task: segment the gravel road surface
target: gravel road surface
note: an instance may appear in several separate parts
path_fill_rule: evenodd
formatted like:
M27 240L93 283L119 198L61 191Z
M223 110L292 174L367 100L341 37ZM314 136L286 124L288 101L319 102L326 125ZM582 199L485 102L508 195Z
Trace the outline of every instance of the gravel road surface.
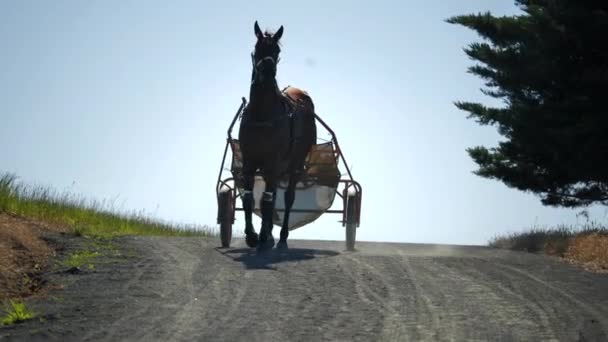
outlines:
M116 240L112 252L95 260L95 269L72 273L59 269L50 274L50 285L55 286L40 299L30 300L30 306L40 313L36 319L9 327L0 327L0 341L49 340L82 341L608 341L608 275L590 273L550 257L478 247L358 242L356 252L345 252L343 242L315 241L290 241L290 250L286 252L273 251L260 256L237 239L229 249L218 248L218 241L199 238L169 238L129 237ZM66 242L68 247L64 253L78 246L78 240Z

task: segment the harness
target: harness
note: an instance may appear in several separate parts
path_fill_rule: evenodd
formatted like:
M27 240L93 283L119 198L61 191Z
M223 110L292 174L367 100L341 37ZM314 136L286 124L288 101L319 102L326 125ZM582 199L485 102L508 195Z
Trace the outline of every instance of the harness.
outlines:
M286 86L280 93L281 97L281 103L285 109L286 115L281 115L277 117L266 120L252 120L245 115L249 108L249 104L247 104L246 108L242 111L239 118L242 120L244 119L247 126L260 127L277 127L283 119L288 119L290 122L290 135L293 136L293 123L295 116L296 111L302 106L297 100L290 97L285 91L290 86Z
M289 155L291 154L296 144L301 138L301 131L296 124L297 115L297 111L303 107L302 102L289 96L285 91L291 86L287 86L280 91L281 103L283 106L285 115L281 115L275 118L267 119L269 120L258 121L250 119L246 113L249 107L249 103L247 106L242 112L240 116L242 121L242 125L250 127L269 128L279 128L284 120L288 120L289 134L289 140L287 149L281 157L281 160L287 160Z

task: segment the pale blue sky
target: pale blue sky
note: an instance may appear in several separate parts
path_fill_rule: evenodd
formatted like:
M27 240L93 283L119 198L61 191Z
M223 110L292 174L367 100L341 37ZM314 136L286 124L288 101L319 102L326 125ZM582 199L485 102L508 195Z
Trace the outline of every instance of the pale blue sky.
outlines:
M510 189L498 182L480 178L470 173L476 168L464 149L478 144L495 145L500 138L493 127L481 127L452 105L457 99L494 103L480 93L481 81L465 71L472 63L461 50L466 44L479 39L473 31L443 22L448 16L488 10L497 15L518 13L513 1L483 0L451 1L306 1L289 3L272 1L4 1L0 3L0 147L0 171L16 172L23 181L72 190L94 199L115 199L123 210L143 210L168 221L215 225L216 205L214 187L225 141L225 132L243 95L247 97L251 71L250 56L254 44L253 23L257 19L263 29L285 27L278 77L279 86L293 85L309 91L319 114L336 132L354 174L365 189L359 240L479 244L502 232L522 230L534 224L577 223L576 211L543 207L535 196ZM339 215L326 214L312 224L292 232L290 238L344 239ZM604 208L592 209L593 219L606 220ZM243 218L238 215L235 229L242 232Z

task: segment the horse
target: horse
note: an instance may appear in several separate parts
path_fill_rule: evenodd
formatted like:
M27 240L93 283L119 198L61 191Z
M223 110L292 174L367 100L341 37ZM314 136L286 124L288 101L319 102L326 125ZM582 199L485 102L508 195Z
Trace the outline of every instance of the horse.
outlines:
M311 148L316 142L316 128L314 103L306 91L292 86L279 90L276 77L280 51L280 41L284 30L282 25L275 33L267 31L262 33L256 19L254 26L254 32L257 39L254 49L251 55L252 67L249 101L242 114L238 138L242 156L242 181L243 187L242 202L245 219L246 244L251 248L256 247L258 251L272 249L275 244L272 232L277 186L279 182L285 180L288 184L284 194L285 212L277 249L287 249L288 228L290 212L295 200L295 186L303 173L306 158ZM255 204L253 194L254 178L258 170L264 180L265 186L261 201L262 222L259 235L255 232L252 222L252 213Z

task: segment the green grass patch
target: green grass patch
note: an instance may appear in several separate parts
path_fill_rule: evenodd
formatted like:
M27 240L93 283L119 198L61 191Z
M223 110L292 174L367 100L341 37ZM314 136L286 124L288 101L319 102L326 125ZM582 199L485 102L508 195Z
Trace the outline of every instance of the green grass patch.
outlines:
M56 267L77 268L82 270L86 269L91 270L95 270L95 264L102 262L98 257L104 257L106 262L112 258L124 256L111 239L100 237L84 237L82 244L78 250L70 253L62 260L55 263ZM132 256L131 254L126 256Z
M218 234L208 226L180 224L154 219L142 212L119 212L111 201L88 200L82 196L67 192L60 193L48 187L27 185L17 181L17 177L12 174L0 174L0 212L4 212L69 227L76 236L109 237L128 235L179 236L214 236Z
M32 318L36 315L34 312L26 308L25 304L23 302L16 300L9 300L8 304L5 308L5 315L2 319L2 325L10 325L24 321Z
M103 255L115 256L120 255L120 251L113 242L109 239L97 237L98 238L89 238L84 242L84 246L86 249L95 251L105 254Z
M81 269L85 266L90 270L93 270L95 267L93 261L93 259L100 255L100 252L94 251L82 250L84 251L80 251L72 253L62 262L63 265L70 268L75 267Z

